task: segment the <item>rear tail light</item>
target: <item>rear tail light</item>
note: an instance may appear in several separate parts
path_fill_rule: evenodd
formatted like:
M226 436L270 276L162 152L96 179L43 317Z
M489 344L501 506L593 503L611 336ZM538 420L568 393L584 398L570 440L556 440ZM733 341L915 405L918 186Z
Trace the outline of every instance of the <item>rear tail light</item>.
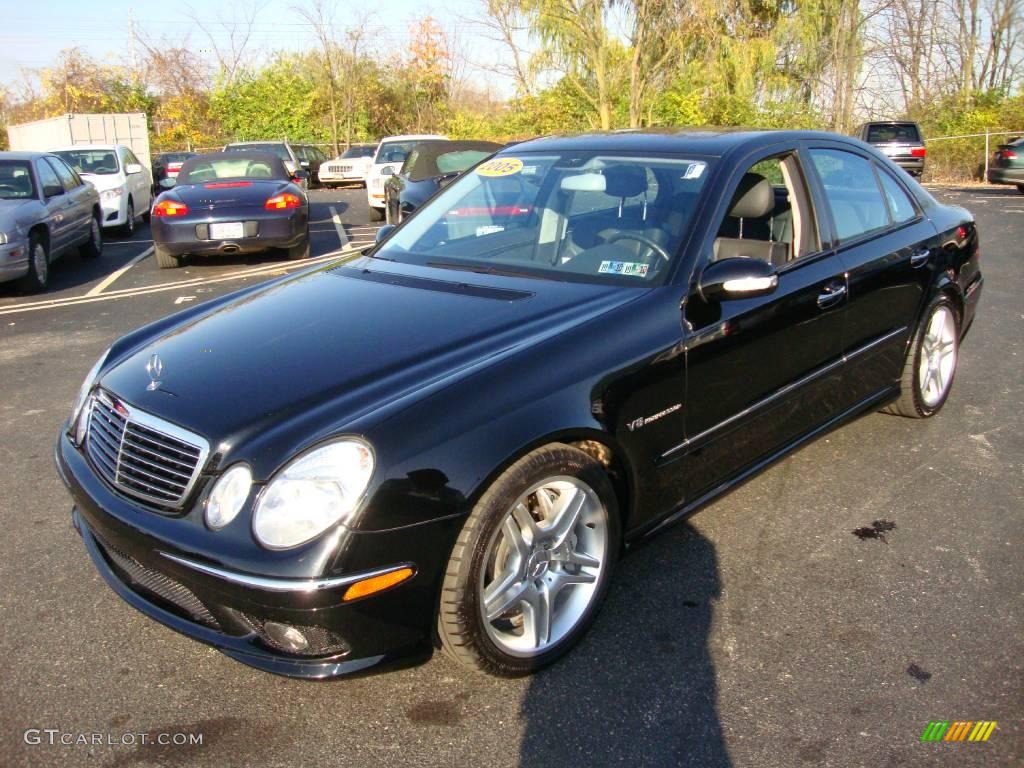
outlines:
M182 163L178 162L172 162L168 164L167 169L170 171L180 171L181 167L182 167Z
M188 213L188 208L185 204L172 200L164 200L159 202L153 207L152 216L165 216L167 217L182 216Z
M926 148L922 147L917 148L912 148L910 153L912 157L919 158L924 158L926 155Z
M301 207L301 201L299 197L291 193L286 192L275 196L268 199L265 204L265 209L270 210L291 209Z
M1017 159L1017 154L1012 150L1003 150L997 153L997 157L1004 159Z

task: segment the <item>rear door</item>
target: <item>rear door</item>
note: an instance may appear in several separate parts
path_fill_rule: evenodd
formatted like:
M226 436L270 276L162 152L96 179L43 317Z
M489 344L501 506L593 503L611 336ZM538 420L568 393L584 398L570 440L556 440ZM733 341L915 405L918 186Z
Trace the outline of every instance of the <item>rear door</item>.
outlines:
M768 296L708 303L693 293L687 298L685 314L687 361L686 440L664 458L687 457L685 471L679 472L686 499L693 500L822 425L838 412L835 406L839 389L846 286L843 264L819 233L818 210L806 180L805 160L795 147L763 152L742 162L729 182L715 217L714 234L728 229L734 194L749 170L789 192L774 197L791 205L798 234L792 235L793 253L778 270L778 288ZM704 243L704 264L715 258L714 242ZM744 221L746 232L753 232L766 222ZM767 172L770 158L777 158L777 173Z
M868 155L844 144L817 144L808 150L811 171L818 186L830 221L834 247L847 273L849 300L842 351L847 360L843 376L843 398L846 406L859 401L896 382L901 374L907 344L935 273L936 255L940 246L936 229L922 213L900 177Z
M47 160L52 166L60 179L71 203L68 210L73 222L69 224L69 240L73 242L80 242L85 240L89 237L93 215L93 197L90 193L90 187L61 158L54 156L47 156Z
M143 165L129 148L123 148L122 165L125 171L128 186L135 204L135 209L139 212L146 211L150 206L152 194L152 185L151 178ZM131 174L126 173L128 164L140 166L141 170Z

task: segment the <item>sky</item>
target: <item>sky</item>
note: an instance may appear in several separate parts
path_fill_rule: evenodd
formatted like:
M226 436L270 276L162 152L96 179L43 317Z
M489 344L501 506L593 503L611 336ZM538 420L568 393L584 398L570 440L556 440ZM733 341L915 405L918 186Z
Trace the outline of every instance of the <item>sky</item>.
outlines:
M209 48L209 39L188 16L189 6L200 11L212 32L220 19L229 19L242 8L254 5L262 6L247 50L309 49L317 45L309 24L293 8L304 0L175 0L159 2L152 0L40 0L26 2L0 0L0 85L22 81L24 72L53 64L62 48L79 47L102 62L121 63L129 62L129 12L139 33L149 40L179 42L187 38L200 53ZM327 4L334 3L339 38L348 22L368 14L371 39L376 48L404 47L410 22L429 14L439 21L472 61L485 62L500 54L467 19L476 13L481 0L326 0ZM506 91L510 84L496 81L495 75L469 72L471 79L491 79L498 95ZM213 64L217 59L210 53L204 53Z

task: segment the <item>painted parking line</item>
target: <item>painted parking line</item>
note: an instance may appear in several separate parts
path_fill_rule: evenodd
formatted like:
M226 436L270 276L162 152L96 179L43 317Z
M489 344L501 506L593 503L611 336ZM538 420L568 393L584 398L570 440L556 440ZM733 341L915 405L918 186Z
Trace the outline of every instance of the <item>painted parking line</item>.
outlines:
M344 248L348 241L341 219L334 205L329 207L331 215L340 243L340 247Z
M109 246L136 245L140 245L153 242L153 239L137 239L139 240L118 241L105 240L103 243L104 247Z
M151 246L135 257L122 267L109 275L97 285L86 293L85 296L90 297L100 294L133 266L153 253L154 247Z
M31 302L0 308L0 315L4 315L77 305L126 298L242 279L249 277L268 277L324 263L355 252L372 244L371 242L352 242L348 247L316 257L295 262L280 262L247 269L211 278L200 277L161 285L111 291L97 295L89 295Z

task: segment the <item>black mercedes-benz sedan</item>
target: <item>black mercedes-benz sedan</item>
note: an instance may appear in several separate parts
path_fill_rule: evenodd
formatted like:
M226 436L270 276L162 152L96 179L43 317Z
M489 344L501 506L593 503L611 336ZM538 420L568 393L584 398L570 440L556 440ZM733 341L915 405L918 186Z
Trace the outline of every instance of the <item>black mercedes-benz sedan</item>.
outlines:
M266 152L232 151L199 155L186 160L175 178L163 179L160 185L166 189L153 203L150 220L156 262L161 269L179 267L185 255L253 253L276 249L284 249L291 260L309 257L309 208L307 196L300 185L309 173L303 170L289 172L278 155Z
M440 646L467 667L502 676L523 675L551 663L575 645L595 617L621 552L688 515L789 452L857 415L880 409L915 419L937 415L950 394L961 341L975 315L981 291L978 232L968 211L941 205L881 153L855 139L810 132L630 133L538 139L504 150L460 177L367 251L238 291L155 322L116 341L89 372L56 447L58 468L74 499L73 520L96 567L116 593L145 614L248 664L285 675L320 679L423 658Z
M432 140L413 145L399 171L387 179L384 185L386 223L399 224L420 207L436 192L468 169L502 148L502 145L493 142L468 140L452 141L448 140Z

